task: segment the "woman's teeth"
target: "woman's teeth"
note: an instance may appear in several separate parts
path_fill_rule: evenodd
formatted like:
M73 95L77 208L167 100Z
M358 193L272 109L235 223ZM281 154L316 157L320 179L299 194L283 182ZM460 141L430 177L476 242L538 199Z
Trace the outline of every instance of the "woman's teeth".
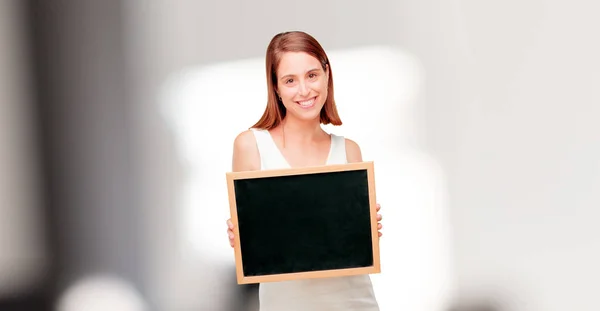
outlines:
M313 98L305 101L301 101L297 102L300 106L305 107L305 108L310 107L314 105L315 98Z

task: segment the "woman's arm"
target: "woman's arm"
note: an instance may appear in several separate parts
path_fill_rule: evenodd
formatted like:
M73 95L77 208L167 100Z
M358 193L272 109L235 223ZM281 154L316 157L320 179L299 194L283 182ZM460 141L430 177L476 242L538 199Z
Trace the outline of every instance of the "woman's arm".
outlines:
M358 144L352 140L346 138L346 147L346 152L347 162L350 163L358 162L362 162L362 155L361 150Z
M246 171L260 170L260 157L254 134L250 129L241 133L235 138L233 146L232 169L233 172ZM234 245L234 240L235 236L233 232L233 224L229 218L227 221L227 229L230 245L232 248Z
M361 150L358 144L350 139L346 139L346 154L348 163L361 162L363 161L362 156ZM377 213L378 231L382 229L382 224L380 223L382 219L382 215ZM379 212L381 207L377 202L376 211ZM378 232L379 238L383 234L379 231Z
M232 172L260 170L260 157L254 134L250 129L241 133L236 137L234 141L233 147Z

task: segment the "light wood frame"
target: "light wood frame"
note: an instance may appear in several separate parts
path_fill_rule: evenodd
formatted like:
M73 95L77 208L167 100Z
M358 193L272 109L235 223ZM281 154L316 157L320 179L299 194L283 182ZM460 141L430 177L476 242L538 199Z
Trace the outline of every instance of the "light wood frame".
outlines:
M226 175L229 197L231 220L233 224L233 231L235 235L234 244L234 248L237 280L238 284L244 284L270 282L293 280L312 278L320 278L380 273L379 241L377 223L376 197L374 173L374 164L371 160L370 162L362 162L298 168L294 168L271 170L264 170L237 172L228 172ZM243 272L242 258L242 254L239 241L240 240L234 184L234 180L297 175L319 173L326 173L348 171L355 171L358 170L366 170L367 172L372 241L373 265L368 267L327 270L306 272L287 273L259 276L245 276Z

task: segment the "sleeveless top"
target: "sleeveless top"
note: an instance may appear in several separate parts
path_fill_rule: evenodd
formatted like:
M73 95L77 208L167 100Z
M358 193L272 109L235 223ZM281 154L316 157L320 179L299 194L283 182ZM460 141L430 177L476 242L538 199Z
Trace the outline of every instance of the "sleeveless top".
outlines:
M260 311L357 311L379 311L369 274L352 276L272 282L263 283L259 284L259 297ZM252 129L259 151L261 163L261 170L291 168L276 145L270 133L266 130ZM331 145L326 164L343 164L347 163L344 137L331 134Z

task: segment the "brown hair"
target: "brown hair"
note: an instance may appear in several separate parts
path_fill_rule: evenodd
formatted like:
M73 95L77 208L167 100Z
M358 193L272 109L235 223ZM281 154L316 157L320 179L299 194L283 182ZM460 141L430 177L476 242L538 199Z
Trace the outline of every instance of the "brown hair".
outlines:
M338 114L334 98L333 80L331 66L328 58L324 50L321 46L313 37L306 33L298 31L280 33L274 36L268 46L266 54L266 74L268 90L268 97L266 109L258 122L251 127L261 129L272 129L281 123L286 114L286 109L276 93L277 77L277 68L281 60L282 54L286 52L304 52L316 58L321 64L324 70L328 69L328 94L324 105L320 113L320 123L325 124L342 125L342 122Z

